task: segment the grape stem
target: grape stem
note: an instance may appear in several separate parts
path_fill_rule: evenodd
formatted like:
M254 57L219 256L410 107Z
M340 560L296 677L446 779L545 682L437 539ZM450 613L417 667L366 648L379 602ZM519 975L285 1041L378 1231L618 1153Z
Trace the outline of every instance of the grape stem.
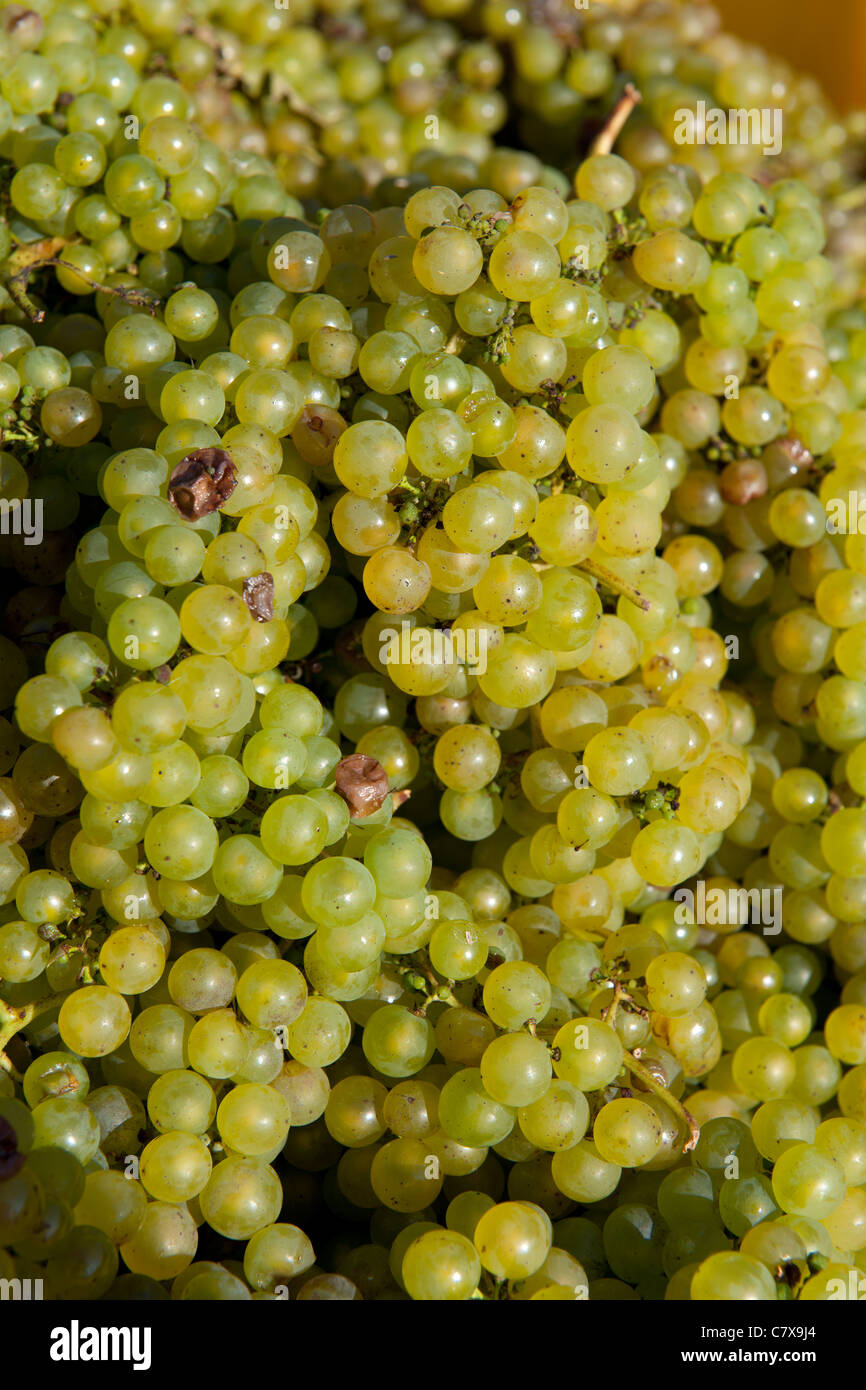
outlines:
M73 265L58 258L42 262L43 266L54 266L67 269L90 286L93 290L119 298L132 307L142 308L153 315L161 300L151 290L125 286L118 287L105 285L89 276Z
M697 1144L701 1130L694 1118L676 1097L629 1051L624 1050L624 1064L628 1071L640 1081L643 1086L663 1100L675 1114L683 1127L687 1136L683 1146L683 1153L691 1152Z
M580 561L576 567L581 569L595 578L606 588L626 598L637 607L644 611L649 611L651 605L649 600L635 587L619 576L613 570L588 557Z
M7 291L15 304L32 322L43 322L45 312L38 308L27 293L27 284L31 275L37 271L49 267L65 268L77 276L94 290L119 298L133 307L142 308L153 313L160 302L158 296L146 290L124 286L118 287L105 285L89 276L71 263L63 261L57 253L70 243L68 238L55 237L19 247L10 257L7 263L12 272L5 282Z
M628 83L612 110L605 124L590 147L590 156L610 154L616 141L631 113L642 100L641 94L633 84Z
M48 237L32 243L19 245L7 260L8 274L4 285L16 306L33 322L42 322L46 311L39 309L26 292L27 281L32 273L46 264L65 246L69 244L67 237Z
M0 1064L14 1076L15 1070L5 1053L5 1049L14 1036L39 1016L59 1006L71 991L49 995L41 1000L34 1001L17 1008L0 999Z

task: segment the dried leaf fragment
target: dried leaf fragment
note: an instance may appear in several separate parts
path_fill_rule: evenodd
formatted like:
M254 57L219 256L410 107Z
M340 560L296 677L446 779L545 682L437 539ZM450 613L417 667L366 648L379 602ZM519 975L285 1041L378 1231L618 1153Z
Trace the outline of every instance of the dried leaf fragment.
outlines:
M235 467L228 452L213 446L192 451L177 464L171 475L168 492L169 500L184 519L192 521L209 514L221 507L235 489L237 478Z
M274 616L274 608L273 604L275 587L273 577L269 572L265 571L258 574L245 578L243 582L243 598L252 616L259 622L271 621Z
M378 760L370 756L356 753L348 756L338 763L335 771L336 791L346 802L353 817L362 818L375 813L382 806L389 791L387 774Z

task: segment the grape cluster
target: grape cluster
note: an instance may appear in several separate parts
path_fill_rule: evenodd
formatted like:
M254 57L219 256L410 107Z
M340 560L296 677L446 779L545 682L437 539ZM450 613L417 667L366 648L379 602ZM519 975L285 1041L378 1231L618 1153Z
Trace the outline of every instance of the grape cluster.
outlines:
M202 4L165 0L41 0L0 10L0 564L14 577L0 650L0 1278L41 1280L47 1299L771 1300L848 1298L866 1265L866 523L866 238L859 218L863 117L842 121L814 85L722 31L709 5L442 0ZM784 149L677 142L678 112L704 105L779 108Z

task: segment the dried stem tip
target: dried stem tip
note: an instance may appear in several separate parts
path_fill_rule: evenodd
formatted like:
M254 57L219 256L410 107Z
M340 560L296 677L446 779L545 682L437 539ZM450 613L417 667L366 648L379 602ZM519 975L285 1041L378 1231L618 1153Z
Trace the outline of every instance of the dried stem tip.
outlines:
M195 520L220 508L231 495L237 483L236 471L228 451L215 447L208 447L190 452L173 470L168 489L168 498L184 519Z
M371 815L381 808L389 791L387 774L381 764L373 757L355 753L341 760L337 765L335 773L336 791L346 802L353 817L361 818Z
M616 141L631 113L642 100L641 94L630 82L625 88L602 129L593 143L590 153L594 155L607 155L611 152Z
M252 616L259 622L264 622L272 620L274 616L274 582L272 574L266 571L243 579L243 598Z

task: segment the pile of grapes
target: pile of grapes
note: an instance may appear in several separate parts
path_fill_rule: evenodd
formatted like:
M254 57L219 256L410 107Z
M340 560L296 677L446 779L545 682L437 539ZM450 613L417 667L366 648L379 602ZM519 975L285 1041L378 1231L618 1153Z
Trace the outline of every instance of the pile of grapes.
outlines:
M866 121L840 117L813 83L726 34L708 4L475 0L36 0L0 8L0 710L0 1280L41 1280L46 1299L189 1300L753 1300L857 1298L866 1266ZM718 115L769 112L784 130L780 152L719 135Z

